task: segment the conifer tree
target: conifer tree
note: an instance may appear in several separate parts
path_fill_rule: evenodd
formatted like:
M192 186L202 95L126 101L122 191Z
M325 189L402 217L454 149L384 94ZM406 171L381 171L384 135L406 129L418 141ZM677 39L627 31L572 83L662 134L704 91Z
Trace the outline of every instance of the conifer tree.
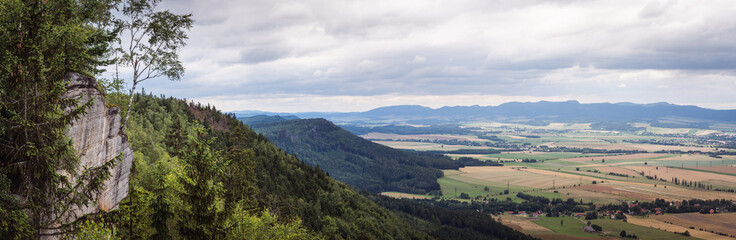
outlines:
M222 196L224 192L223 185L219 177L222 173L223 169L219 164L217 153L213 152L210 148L212 140L207 134L207 131L197 123L194 129L196 136L190 136L186 153L183 155L184 175L180 177L180 182L183 187L183 191L180 197L185 207L180 214L180 219L178 224L180 236L186 239L221 239L224 235L224 221L222 205Z
M254 163L253 159L255 154L252 149L247 147L250 140L245 131L241 125L238 125L231 130L229 142L231 146L225 156L226 169L224 179L224 186L226 190L225 195L226 212L230 213L236 204L241 204L243 209L250 210L256 207L255 196L257 190L255 186L255 176L253 171Z
M150 206L152 210L151 221L151 227L156 231L151 237L151 239L164 240L172 239L168 225L168 221L173 218L174 214L169 198L170 190L166 183L164 174L166 173L161 164L157 164L157 168L158 176L155 177L159 180L158 184L154 187L153 198Z
M89 75L99 73L98 67L108 63L105 59L109 44L115 37L115 32L109 28L111 21L110 11L114 1L70 0L40 1L13 0L0 1L0 178L0 182L9 182L12 187L0 190L0 219L11 218L27 223L30 229L2 229L0 235L27 238L30 231L35 239L47 234L58 234L68 230L67 220L72 217L69 210L75 206L79 207L91 203L97 195L114 162L110 161L99 167L79 171L77 157L70 139L65 135L69 125L83 114L92 101L85 103L73 98L61 98L67 92L65 79L70 72L77 72ZM19 200L7 196L15 193Z
M186 144L187 137L187 133L182 127L180 120L174 120L174 122L170 128L169 132L168 132L164 141L165 144L169 153L173 156L181 157L181 154L185 151L184 148Z

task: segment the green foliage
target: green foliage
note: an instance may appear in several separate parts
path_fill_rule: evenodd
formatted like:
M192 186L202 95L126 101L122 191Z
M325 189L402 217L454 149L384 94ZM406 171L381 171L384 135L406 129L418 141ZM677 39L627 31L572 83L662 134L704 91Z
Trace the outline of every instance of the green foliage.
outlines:
M117 229L120 229L119 234L123 239L148 239L153 235L155 230L151 227L153 218L151 216L152 210L150 206L151 198L151 192L144 189L138 186L131 186L127 196L120 204L119 209L111 213L109 217L111 218Z
M585 213L585 220L590 220L599 218L598 217L598 215L596 211L590 211Z
M189 119L186 104L180 101L172 101L144 96L138 96L133 107L136 111L131 116L131 124L127 134L131 145L134 150L134 162L130 182L131 190L128 197L122 201L119 209L113 213L115 223L123 239L178 239L178 233L177 222L179 218L178 211L183 208L183 202L179 196L183 189L179 179L184 173L184 164L180 158L172 155L167 149L165 142L167 133L176 122L181 123L185 140L189 136L188 130L194 128L194 124ZM107 100L113 104L127 101L127 96L120 94L109 94ZM187 145L186 140L180 146Z
M534 238L514 230L494 220L489 214L477 212L476 210L465 210L453 209L437 206L447 202L431 202L431 200L415 201L404 199L397 199L384 196L377 195L370 197L378 204L400 214L411 223L413 228L416 228L428 233L433 237L439 239L534 239Z
M602 227L596 224L592 224L591 226L595 231L600 232L602 231Z
M301 226L301 220L296 220L285 224L279 222L278 217L267 211L262 212L259 216L252 215L240 209L236 209L231 219L232 225L230 228L227 239L232 240L258 239L269 240L284 240L297 239L299 240L324 239L323 237L312 234Z
M225 161L224 165L228 166L225 170L223 178L223 182L225 187L225 202L226 212L231 212L235 206L241 206L246 208L246 210L253 210L257 207L257 203L255 199L255 195L257 191L255 184L254 164L253 159L255 154L254 150L247 147L248 143L251 141L244 127L240 125L236 125L231 132L229 141L230 146L225 156Z
M30 224L28 217L24 211L13 207L18 205L17 200L11 195L10 188L10 180L5 177L5 175L0 172L0 236L4 236L10 239L28 239L33 238L34 230Z
M100 92L107 93L122 93L124 89L124 81L121 79L110 79L98 78L98 84L105 90Z
M174 121L174 122L166 136L164 143L166 146L169 153L174 156L181 157L182 152L186 151L185 147L185 142L187 138L187 132L183 129L180 121Z
M166 173L165 167L161 164L157 164L158 170L156 173L158 173L157 179L159 179L159 183L154 188L153 195L153 199L151 200L150 207L152 211L151 216L151 226L155 231L151 238L160 240L171 239L172 234L169 228L168 224L174 216L174 200L168 197L175 194L171 189L171 185L166 183L174 181L175 177L170 173L166 175L161 175L161 173Z
M193 178L186 167L192 160L186 153L180 158L173 155L165 143L166 137L178 120L187 136L200 136L193 130L199 128L193 121L199 121L204 126L212 126L205 132L209 138L198 140L200 144L183 144L188 153L207 147L221 170L209 183L222 182L223 195L216 195L217 209L232 215L223 217L225 224L221 225L219 231L231 234L237 218L245 214L251 218L263 218L252 214L268 209L276 217L277 223L297 230L293 222L300 218L302 230L322 235L329 239L358 239L363 238L386 239L404 239L426 235L412 228L403 220L359 194L347 185L337 182L318 168L312 167L276 147L262 136L257 134L229 115L225 115L211 108L189 104L181 100L136 94L128 134L130 142L134 150L134 172L130 183L137 191L130 194L114 214L119 234L125 239L145 239L164 231L164 219L170 238L175 239L185 237L179 235L179 222L184 221L183 209L188 208L187 197L178 197L190 190L185 190L186 183L181 178ZM157 199L162 197L168 208L174 215L168 215L164 207L161 215L169 218L156 217ZM111 96L113 100L125 102L127 97ZM226 126L225 131L218 131L218 126ZM133 199L133 206L128 202Z
M116 63L132 69L130 96L127 106L131 106L134 99L133 95L138 84L144 81L164 76L172 80L179 80L185 69L178 58L178 52L180 48L186 45L187 33L193 23L192 14L179 15L172 13L168 10L156 11L161 0L123 0L119 7L123 19L116 19L116 25L131 38L119 42L115 52L121 54ZM127 110L121 131L126 132L129 120L130 109ZM116 81L120 80L116 71Z
M464 192L460 194L459 198L462 199L470 199L470 197L466 192L465 194Z
M310 165L317 166L329 173L331 177L366 191L375 192L394 191L410 193L425 194L432 191L439 191L440 187L436 180L443 175L437 168L446 169L457 169L460 163L444 156L414 153L394 149L360 138L324 119L297 119L295 120L257 124L255 130L261 133L277 146L296 156Z
M15 233L9 236L26 236L28 224L33 229L36 238L43 233L66 231L69 226L62 220L71 208L83 206L93 201L103 182L109 175L108 169L113 166L114 161L110 161L99 167L78 171L78 158L66 133L70 123L82 115L91 102L82 102L78 99L61 97L67 92L67 78L72 71L90 75L102 72L98 68L106 64L106 52L115 35L109 28L111 1L74 0L38 1L0 0L0 147L0 172L4 181L10 181L13 193L24 198L23 204L7 198L8 191L3 191L0 199L7 200L0 202L0 219L7 219L18 224L9 225L2 230ZM28 219L23 219L20 209L28 213Z
M184 170L184 174L178 179L184 190L179 194L184 204L180 214L180 218L178 222L180 236L186 239L218 239L224 237L224 220L222 196L224 192L223 185L219 178L222 174L223 168L217 153L212 151L210 147L211 140L203 127L196 125L194 129L196 136L190 136L187 151L183 156Z
M84 240L103 240L101 239L110 240L119 240L120 238L116 233L115 229L111 229L100 222L93 221L88 219L83 222L80 226L80 230L69 239Z

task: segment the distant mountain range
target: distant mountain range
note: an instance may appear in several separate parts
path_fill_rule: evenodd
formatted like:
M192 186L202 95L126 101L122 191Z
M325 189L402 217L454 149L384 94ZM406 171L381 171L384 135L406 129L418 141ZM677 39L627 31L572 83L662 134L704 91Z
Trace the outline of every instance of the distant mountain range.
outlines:
M324 118L339 124L352 123L398 123L421 124L462 123L485 121L538 123L551 122L630 122L634 121L645 122L677 124L686 125L696 123L710 123L717 122L736 123L736 110L717 110L691 106L678 105L666 103L639 104L631 103L596 103L582 104L576 101L556 102L540 101L542 102L510 102L495 106L457 106L434 109L417 105L406 105L383 107L364 112L349 112L345 113L325 112L285 113L273 113L252 111L234 112L239 118L261 114L272 115L292 115L301 118Z

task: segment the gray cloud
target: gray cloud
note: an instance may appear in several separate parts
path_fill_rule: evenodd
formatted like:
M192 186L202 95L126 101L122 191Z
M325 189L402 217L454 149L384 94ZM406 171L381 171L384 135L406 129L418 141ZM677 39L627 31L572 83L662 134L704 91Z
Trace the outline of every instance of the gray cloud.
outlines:
M333 1L319 0L285 1L188 0L166 2L163 6L177 12L192 12L197 21L181 57L188 70L181 83L163 81L147 83L147 89L188 98L216 100L227 109L242 109L235 100L270 94L282 97L292 95L315 99L328 99L332 96L348 97L414 96L414 100L433 95L438 99L468 95L488 95L513 97L609 101L654 102L666 101L724 108L736 108L736 76L733 71L736 60L736 21L732 21L736 6L730 1L642 1L638 0L600 1L491 1L473 0L454 2L414 1ZM268 109L252 106L248 109Z

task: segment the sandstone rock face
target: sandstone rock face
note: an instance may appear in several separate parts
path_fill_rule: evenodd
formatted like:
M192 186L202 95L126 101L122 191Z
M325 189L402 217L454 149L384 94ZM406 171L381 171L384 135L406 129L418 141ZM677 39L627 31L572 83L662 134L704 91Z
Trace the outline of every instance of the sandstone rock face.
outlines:
M116 209L123 198L127 197L129 176L133 158L133 151L129 144L125 135L120 132L121 118L118 107L107 108L102 94L97 88L97 83L95 79L78 73L72 73L66 76L70 82L67 87L68 91L64 98L80 98L80 105L92 100L92 104L81 118L76 120L69 129L67 134L73 139L75 148L80 159L80 172L82 167L97 167L123 153L123 155L115 167L111 169L111 175L97 199L96 204L91 204L83 208L73 210L73 218L101 210L108 211Z

